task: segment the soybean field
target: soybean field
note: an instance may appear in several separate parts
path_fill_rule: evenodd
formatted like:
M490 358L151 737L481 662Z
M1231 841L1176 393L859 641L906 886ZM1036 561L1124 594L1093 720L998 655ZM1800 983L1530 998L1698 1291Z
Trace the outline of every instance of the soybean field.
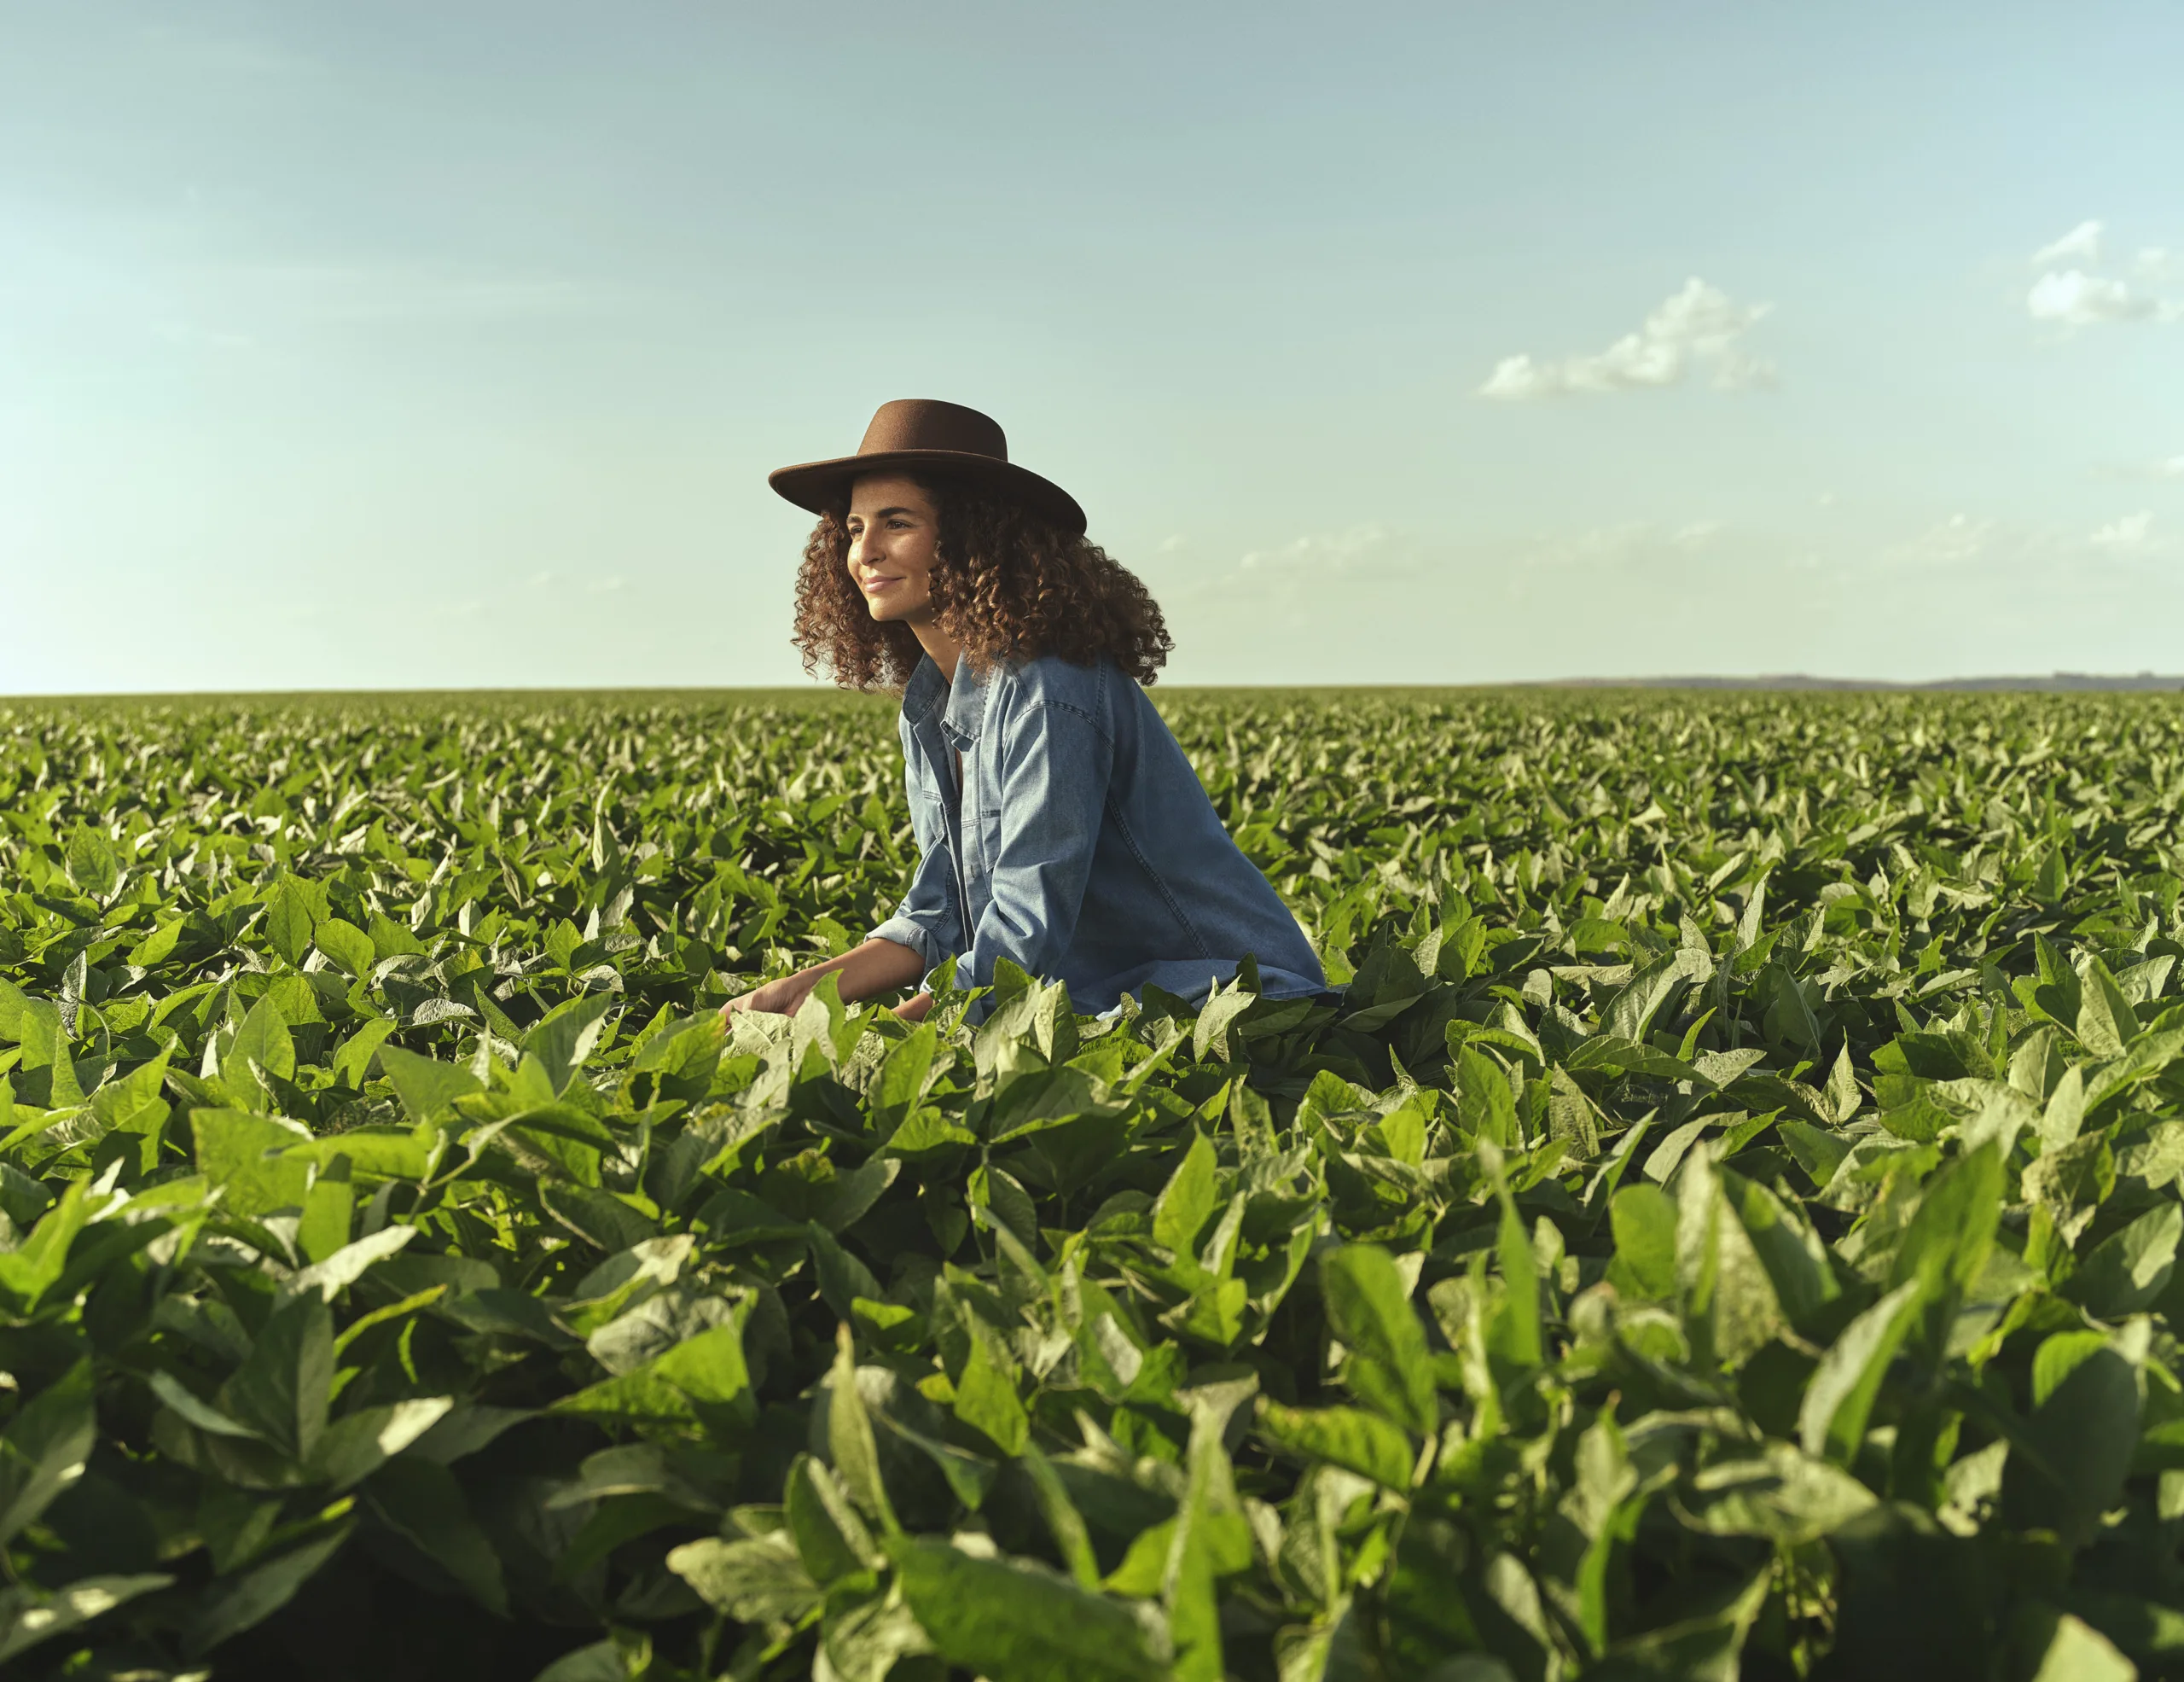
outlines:
M719 1019L725 998L857 941L893 905L914 864L890 701L820 694L503 695L0 703L0 1673L19 1678L909 1682L1502 1682L1660 1678L2120 1679L2184 1674L2184 710L2174 697L1692 694L1599 691L1154 691L1227 823L1321 950L1340 1004L1261 999L1247 974L1199 1004L1153 992L1109 1021L1077 1016L1061 989L1007 970L982 1005L948 988L921 1026L821 990L796 1017Z

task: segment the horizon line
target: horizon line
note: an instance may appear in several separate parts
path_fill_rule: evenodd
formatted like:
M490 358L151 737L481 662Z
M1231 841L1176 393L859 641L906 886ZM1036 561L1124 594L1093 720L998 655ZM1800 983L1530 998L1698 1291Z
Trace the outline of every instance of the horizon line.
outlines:
M1930 679L1842 678L1806 673L1586 676L1438 682L1177 683L1151 686L1165 690L1283 692L1625 689L1801 692L2161 693L2184 690L2184 674L2055 672L2047 674L1978 675ZM0 706L38 703L469 696L741 695L882 699L892 693L886 690L859 690L816 682L804 684L584 684L394 686L166 690L58 691L0 695Z

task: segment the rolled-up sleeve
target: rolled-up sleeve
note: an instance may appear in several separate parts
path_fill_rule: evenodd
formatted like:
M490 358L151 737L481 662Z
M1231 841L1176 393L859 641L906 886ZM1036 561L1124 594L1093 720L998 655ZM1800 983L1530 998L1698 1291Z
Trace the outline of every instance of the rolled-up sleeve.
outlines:
M871 932L873 938L885 939L917 952L927 973L962 952L963 943L952 877L953 867L944 840L924 847L909 892L892 916Z
M1008 723L1001 747L1001 817L997 852L992 862L989 897L976 922L961 985L990 986L996 962L1006 957L1034 977L1056 975L1074 937L1100 832L1113 756L1112 740L1091 715L1066 703L1049 701L1030 707Z

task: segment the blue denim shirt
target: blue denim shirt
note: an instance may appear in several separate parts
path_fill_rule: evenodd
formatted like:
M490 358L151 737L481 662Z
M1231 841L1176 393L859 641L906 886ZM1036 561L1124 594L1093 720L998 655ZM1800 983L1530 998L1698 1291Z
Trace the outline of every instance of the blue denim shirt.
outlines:
M1104 1012L1149 983L1189 998L1234 977L1240 958L1254 956L1266 997L1310 995L1326 987L1321 967L1292 915L1228 835L1177 742L1139 685L1110 661L1083 666L1051 655L978 674L966 659L950 685L926 657L906 685L899 722L910 812L921 858L907 899L874 934L916 950L930 969L955 955L959 987L990 985L996 961L1006 957L1034 976L1065 981L1079 1011ZM956 764L960 752L964 792L959 806Z

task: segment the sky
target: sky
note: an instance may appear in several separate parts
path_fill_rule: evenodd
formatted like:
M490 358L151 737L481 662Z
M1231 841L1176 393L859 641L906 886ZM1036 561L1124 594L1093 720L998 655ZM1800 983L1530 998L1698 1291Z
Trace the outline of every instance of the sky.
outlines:
M766 489L772 467L851 451L876 404L909 395L968 403L1002 422L1014 457L1076 494L1100 543L1147 580L1170 619L1180 684L1422 683L1804 671L1856 678L2184 669L2184 9L2169 3L1290 3L567 4L565 0L0 1L0 694L404 687L776 684L804 681L788 638L793 577L810 519Z

